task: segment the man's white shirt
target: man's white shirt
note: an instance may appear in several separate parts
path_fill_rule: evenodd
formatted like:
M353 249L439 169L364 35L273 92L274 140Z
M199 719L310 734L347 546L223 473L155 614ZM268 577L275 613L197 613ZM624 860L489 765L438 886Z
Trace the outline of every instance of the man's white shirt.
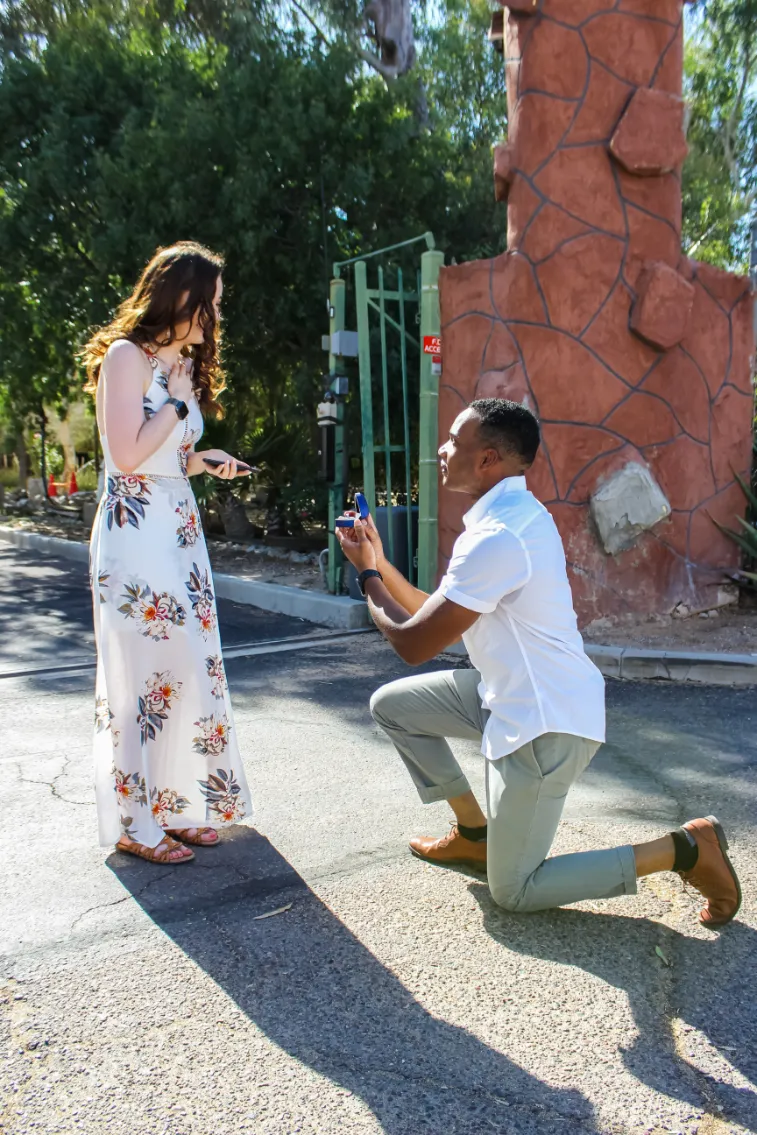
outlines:
M512 477L499 482L464 515L464 531L458 538L439 591L449 600L481 615L462 638L473 664L483 676L478 692L490 714L483 737L482 752L489 760L505 756L545 733L565 733L603 742L605 735L604 678L586 655L577 625L561 538L549 511L527 490L525 477Z

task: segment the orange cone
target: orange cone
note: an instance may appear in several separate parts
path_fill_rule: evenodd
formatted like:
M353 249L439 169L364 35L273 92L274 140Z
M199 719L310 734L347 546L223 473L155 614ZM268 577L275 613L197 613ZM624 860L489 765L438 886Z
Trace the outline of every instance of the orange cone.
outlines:
M69 480L68 491L68 495L72 495L79 492L75 471L72 470L71 475Z
M48 486L48 497L57 497L57 489L52 472L49 477Z

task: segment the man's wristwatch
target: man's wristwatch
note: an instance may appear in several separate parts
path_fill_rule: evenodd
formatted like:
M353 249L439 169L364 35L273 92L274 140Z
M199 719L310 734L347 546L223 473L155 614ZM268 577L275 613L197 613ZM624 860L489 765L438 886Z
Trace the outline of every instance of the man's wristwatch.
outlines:
M370 578L375 577L382 581L383 581L383 576L377 569L366 569L358 575L357 581L362 595L365 596L365 583Z
M183 421L188 416L189 410L187 403L170 396L166 401L170 404L174 406L178 419Z

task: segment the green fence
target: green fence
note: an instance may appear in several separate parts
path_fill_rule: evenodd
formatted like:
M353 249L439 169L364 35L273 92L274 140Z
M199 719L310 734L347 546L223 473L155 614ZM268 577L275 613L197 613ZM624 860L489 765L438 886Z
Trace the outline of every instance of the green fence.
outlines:
M344 357L334 353L344 329L346 287L340 272L350 264L353 268L359 378L363 491L374 510L382 497L387 510L387 554L394 560L398 500L404 497L408 574L411 581L425 590L434 589L437 559L437 462L439 357L433 353L438 347L440 333L438 279L444 255L436 250L430 234L335 265L330 294L330 367L333 389L337 389L338 375L344 373ZM370 261L420 242L427 244L418 268L410 273L382 264L375 267ZM336 540L330 539L329 589L339 590L342 576ZM331 494L330 525L343 503L345 475L337 475ZM333 408L338 436L334 444L339 461L343 461L344 404ZM417 507L417 540L413 509Z

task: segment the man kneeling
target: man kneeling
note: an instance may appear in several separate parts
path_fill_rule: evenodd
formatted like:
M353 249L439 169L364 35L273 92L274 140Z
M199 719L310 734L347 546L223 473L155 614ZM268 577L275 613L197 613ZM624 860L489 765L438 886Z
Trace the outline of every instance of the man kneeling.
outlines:
M486 870L493 900L508 910L534 911L573 902L635 893L637 877L665 870L675 871L706 898L700 921L712 927L731 921L740 906L741 892L721 826L715 817L694 819L676 831L645 844L548 857L568 793L605 738L604 680L584 651L575 616L560 535L548 510L527 490L524 474L536 456L540 441L538 422L527 408L502 399L477 400L458 416L439 452L444 487L474 499L439 589L430 596L412 586L386 559L372 518L336 530L344 553L355 566L375 624L406 663L426 663L462 637L475 669L449 670L405 678L382 687L372 697L371 713L396 746L424 803L447 799L457 820L446 837L417 837L409 844L415 856L440 865L461 864ZM486 765L486 816L482 811L447 742L446 737L481 739Z

